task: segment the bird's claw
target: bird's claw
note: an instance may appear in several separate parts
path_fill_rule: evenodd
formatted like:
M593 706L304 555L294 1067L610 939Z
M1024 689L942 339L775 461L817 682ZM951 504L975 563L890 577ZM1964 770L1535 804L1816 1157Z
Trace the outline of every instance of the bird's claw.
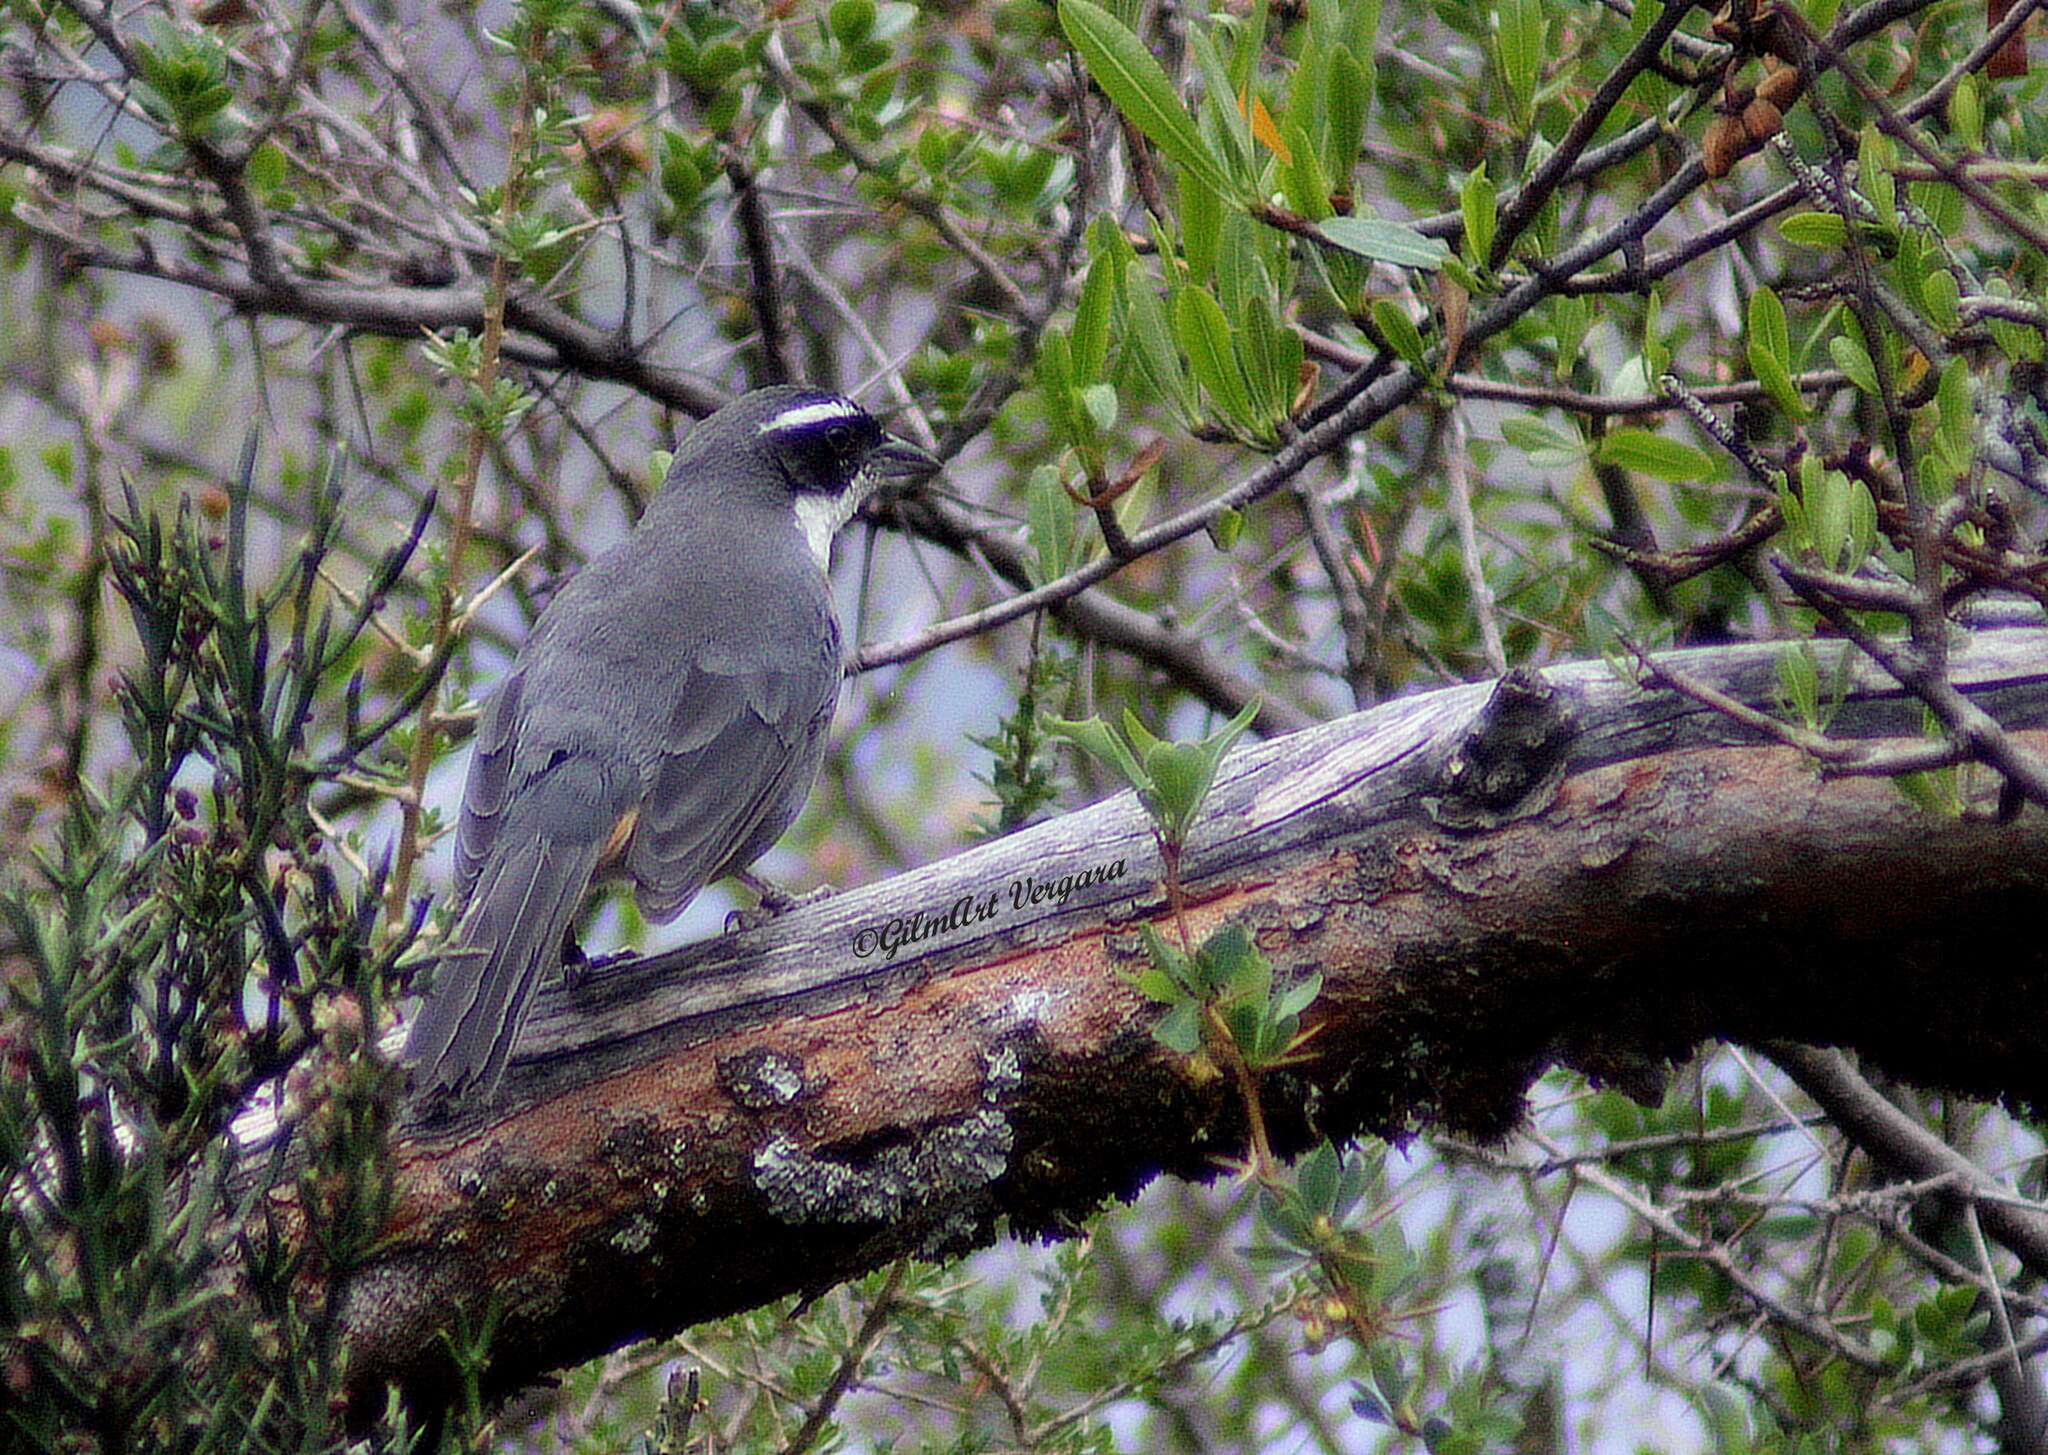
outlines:
M756 893L758 902L752 909L732 909L725 918L726 933L743 933L761 928L790 911L821 902L839 892L834 885L822 885L802 893L790 893L746 873L738 878Z

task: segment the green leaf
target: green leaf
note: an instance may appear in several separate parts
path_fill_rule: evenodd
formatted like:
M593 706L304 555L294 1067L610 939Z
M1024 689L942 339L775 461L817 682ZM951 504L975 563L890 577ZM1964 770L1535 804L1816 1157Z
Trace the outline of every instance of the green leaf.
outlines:
M1373 75L1367 67L1362 66L1348 47L1340 45L1328 57L1325 102L1327 129L1324 139L1324 167L1338 191L1350 194L1352 177L1362 148L1367 114L1372 99Z
M1784 238L1795 245L1813 248L1843 247L1847 239L1847 224L1839 214L1811 211L1796 214L1785 219L1779 225L1779 230Z
M1076 309L1071 331L1072 382L1077 386L1084 387L1104 380L1106 368L1112 296L1114 289L1114 262L1099 255L1090 266Z
M1588 447L1575 431L1567 433L1534 416L1524 414L1502 418L1500 427L1503 438L1526 454L1533 465L1546 469L1575 467L1588 458Z
M1070 564L1069 550L1074 528L1073 505L1064 488L1059 468L1045 463L1032 471L1028 487L1028 527L1034 554L1032 576L1033 586L1041 586L1065 574Z
M1858 191L1871 203L1880 224L1889 231L1899 227L1896 200L1896 181L1890 169L1894 162L1896 150L1873 121L1864 129L1859 149Z
M1198 26L1187 31L1188 47L1204 79L1204 95L1198 118L1198 133L1204 137L1211 155L1219 161L1228 182L1219 190L1228 196L1242 196L1249 191L1259 172L1248 118L1238 105L1238 88L1232 84L1227 66L1209 30Z
M1965 148L1975 151L1981 147L1983 115L1981 99L1973 78L1964 74L1949 98L1948 117L1950 129Z
M1595 456L1601 462L1670 482L1698 482L1717 478L1721 472L1718 460L1704 449L1639 428L1622 428L1609 431L1601 440Z
M1180 190L1182 245L1191 280L1197 283L1205 283L1214 278L1223 220L1223 210L1219 193L1198 176L1191 174L1182 179Z
M828 25L834 39L840 46L850 48L868 39L874 28L876 12L873 0L834 0L827 13Z
M1404 267L1428 270L1438 269L1450 251L1446 244L1403 224L1385 220L1348 217L1332 217L1320 224L1318 231L1326 241L1342 249L1382 262Z
M1838 335L1829 342L1829 352L1838 369L1843 371L1860 390L1874 398L1880 393L1873 361L1859 341L1845 335Z
M1233 95L1244 93L1250 88L1269 25L1270 0L1255 0L1250 13L1239 27L1229 69Z
M1570 378L1591 322L1590 301L1583 297L1559 297L1552 300L1551 311L1557 354L1555 372L1560 382Z
M1149 793L1151 785L1138 761L1124 741L1109 725L1096 716L1081 721L1052 717L1047 720L1047 732L1074 743L1100 762L1117 770L1131 786L1142 794Z
M1319 222L1332 216L1329 179L1305 129L1297 123L1289 123L1286 133L1292 160L1281 168L1280 181L1289 206L1312 222Z
M1502 73L1519 119L1530 115L1541 70L1547 25L1541 0L1507 0L1492 11Z
M1201 1046L1201 1006L1192 999L1173 1005L1154 1028L1153 1037L1168 1049L1184 1056L1193 1055Z
M1080 392L1080 399L1084 410L1098 431L1106 433L1114 428L1119 412L1119 403L1115 387L1107 382L1084 387Z
M1936 400L1938 408L1937 442L1948 451L1955 465L1966 466L1974 451L1975 422L1968 363L1963 357L1955 357L1944 367L1937 390Z
M1085 442L1088 437L1078 409L1071 364L1068 338L1062 330L1048 327L1042 337L1035 365L1035 382L1043 399L1049 424L1062 443L1077 445Z
M1252 413L1248 393L1232 347L1229 326L1220 306L1205 288L1192 286L1182 289L1176 305L1175 328L1194 377L1226 424L1242 429L1252 422Z
M1822 565L1829 570L1836 569L1843 556L1849 535L1850 519L1849 479L1842 472L1822 469L1806 470L1802 461L1802 496L1811 544Z
M1461 190L1461 205L1465 234L1465 255L1474 268L1484 269L1488 266L1498 223L1498 207L1496 191L1483 164L1469 173Z
M1802 640L1786 643L1777 655L1776 667L1782 699L1804 725L1811 728L1819 725L1819 676L1811 642Z
M1126 350L1147 387L1155 396L1177 411L1189 412L1191 405L1179 351L1169 331L1164 308L1148 281L1134 277L1125 300Z
M1135 35L1092 0L1059 0L1057 11L1061 28L1095 81L1118 109L1170 159L1220 194L1230 190L1224 170L1205 145L1194 122L1179 99L1165 71Z
M1960 300L1959 287L1952 272L1945 268L1937 268L1922 282L1921 301L1929 318L1945 332L1951 332L1960 326L1959 304Z
M1646 299L1641 358L1645 377L1644 382L1646 389L1655 390L1659 387L1657 382L1670 368L1670 349L1663 336L1661 317L1661 294L1653 287Z
M1752 295L1748 307L1747 354L1752 370L1760 384L1790 419L1804 420L1808 412L1792 381L1789 369L1790 343L1784 307L1774 291L1767 286L1758 288Z
M1425 349L1419 330L1406 311L1395 300L1382 298L1374 302L1371 311L1373 321L1396 355L1417 369L1425 368Z

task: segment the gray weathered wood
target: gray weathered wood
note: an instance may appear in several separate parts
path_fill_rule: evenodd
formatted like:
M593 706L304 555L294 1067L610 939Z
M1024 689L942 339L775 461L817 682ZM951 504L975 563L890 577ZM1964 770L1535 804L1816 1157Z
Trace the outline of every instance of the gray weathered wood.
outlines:
M1445 1125L1485 1135L1512 1125L1529 1081L1559 1059L1624 1088L1655 1091L1659 1065L1709 1036L1837 1042L1904 1076L1984 1095L2048 1098L2039 1042L2048 996L2048 816L2033 806L2000 823L1989 773L1972 775L1979 814L1933 818L1873 779L1824 780L1809 760L1669 691L1643 691L1602 664L1577 664L1519 680L1433 692L1231 754L1193 837L1185 871L1194 933L1245 926L1281 973L1324 976L1309 1054L1264 1087L1276 1139ZM1162 1169L1200 1176L1241 1145L1242 1113L1228 1085L1158 1048L1128 973L1144 964L1138 923L1163 919L1157 852L1136 803L1126 794L914 872L837 896L761 929L611 969L543 1004L500 1105L412 1132L402 1144L389 1256L350 1289L351 1364L367 1391L388 1376L430 1386L445 1376L437 1333L456 1311L500 1310L491 1379L511 1382L622 1342L847 1277L906 1250L943 1254L984 1242L1000 1215L1020 1229L1057 1229ZM1957 640L1954 680L2037 756L2048 750L2048 630L2011 628ZM1853 656L1833 731L1873 739L1917 740L1921 707ZM1770 707L1777 647L1675 653L1665 660L1733 697ZM858 952L891 921L995 895L991 912L898 949ZM1057 903L1020 904L1011 886L1118 867Z

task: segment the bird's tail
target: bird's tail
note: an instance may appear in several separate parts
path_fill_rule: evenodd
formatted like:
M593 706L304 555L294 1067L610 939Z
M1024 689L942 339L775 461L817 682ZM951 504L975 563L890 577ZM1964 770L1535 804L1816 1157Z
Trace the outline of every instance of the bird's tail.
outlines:
M591 882L602 840L528 833L513 839L509 822L473 889L454 948L441 957L430 992L418 1012L408 1038L405 1059L414 1065L414 1092L430 1100L474 1092L486 1101L494 1094L531 1009L544 969L560 963L560 949Z

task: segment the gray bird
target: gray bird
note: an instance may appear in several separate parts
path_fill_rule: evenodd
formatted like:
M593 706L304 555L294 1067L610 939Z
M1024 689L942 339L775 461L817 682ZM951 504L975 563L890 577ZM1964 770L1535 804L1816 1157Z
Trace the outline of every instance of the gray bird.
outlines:
M555 965L592 881L610 875L631 880L642 912L656 923L671 920L710 882L743 870L773 845L801 811L822 759L841 678L841 639L826 571L832 537L879 483L933 473L939 461L887 433L856 403L829 392L787 385L749 393L700 422L683 441L662 488L629 536L591 560L547 605L479 722L457 833L458 931L411 1029L405 1056L426 1099L495 1092L547 969Z

